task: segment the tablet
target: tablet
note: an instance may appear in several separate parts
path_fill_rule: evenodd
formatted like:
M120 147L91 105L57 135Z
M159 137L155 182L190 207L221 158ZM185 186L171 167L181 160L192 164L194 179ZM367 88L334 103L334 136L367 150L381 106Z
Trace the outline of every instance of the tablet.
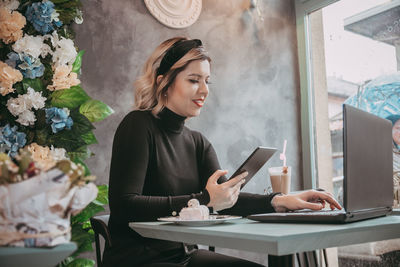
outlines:
M229 179L230 179L238 175L243 172L247 171L249 173L248 174L245 178L246 181L242 184L241 188L243 188L250 180L272 156L277 150L276 148L261 147L257 147L253 152L243 163L235 172Z

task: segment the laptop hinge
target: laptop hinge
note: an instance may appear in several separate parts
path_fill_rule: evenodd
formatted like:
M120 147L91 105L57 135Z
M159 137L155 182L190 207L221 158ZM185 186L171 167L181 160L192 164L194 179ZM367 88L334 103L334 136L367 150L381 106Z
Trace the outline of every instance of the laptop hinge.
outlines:
M379 207L377 208L372 208L364 209L353 211L347 211L346 214L348 215L346 216L351 218L352 217L357 216L368 213L387 213L391 211L392 211L392 207Z

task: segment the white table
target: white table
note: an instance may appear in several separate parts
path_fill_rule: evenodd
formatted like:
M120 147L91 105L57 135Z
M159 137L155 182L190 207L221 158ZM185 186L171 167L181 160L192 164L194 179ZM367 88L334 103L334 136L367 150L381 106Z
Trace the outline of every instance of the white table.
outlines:
M13 247L0 247L0 266L15 267L27 266L32 267L53 267L55 266L74 252L77 248L76 244L72 242L68 243L62 244L49 248L35 248Z
M222 224L202 227L192 227L177 225L171 223L161 222L134 222L129 224L134 230L144 237L219 247L270 254L271 255L281 256L320 249L396 238L400 238L400 216L389 216L345 224L300 224L278 223L262 223L244 219Z

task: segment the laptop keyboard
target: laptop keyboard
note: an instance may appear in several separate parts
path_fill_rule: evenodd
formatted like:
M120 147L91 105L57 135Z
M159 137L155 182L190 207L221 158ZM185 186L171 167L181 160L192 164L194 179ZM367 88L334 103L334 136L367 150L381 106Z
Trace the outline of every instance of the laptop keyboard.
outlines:
M329 216L341 214L345 214L346 213L343 209L341 210L336 210L338 209L332 210L321 210L317 211L306 209L301 210L291 211L284 214L308 215L316 215Z

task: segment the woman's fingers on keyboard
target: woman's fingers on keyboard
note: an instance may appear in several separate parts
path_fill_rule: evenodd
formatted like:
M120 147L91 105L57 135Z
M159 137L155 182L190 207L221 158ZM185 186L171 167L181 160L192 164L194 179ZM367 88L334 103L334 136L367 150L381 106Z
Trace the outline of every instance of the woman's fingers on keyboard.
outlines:
M342 209L341 205L336 201L331 193L325 191L323 192L317 192L321 195L319 197L323 200L329 203L332 210L332 206L333 208Z
M323 208L322 202L321 204L320 202L314 203L306 201L304 201L303 204L302 210L303 209L320 210Z
M332 194L326 191L314 190L305 191L307 192L307 200L308 202L317 203L321 203L321 205L326 206L321 202L327 202L330 206L332 210L332 206L334 210L336 208L338 209L342 209L342 208L339 203L335 200Z

